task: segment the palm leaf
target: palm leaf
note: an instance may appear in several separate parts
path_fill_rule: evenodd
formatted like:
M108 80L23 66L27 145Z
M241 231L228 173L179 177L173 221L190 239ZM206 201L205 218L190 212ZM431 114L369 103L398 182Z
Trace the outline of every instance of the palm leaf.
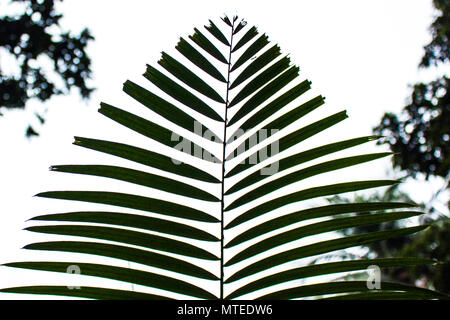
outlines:
M180 280L148 272L126 268L105 265L69 262L62 263L58 262L24 262L22 263L11 263L5 265L12 267L37 270L41 270L57 272L65 272L70 265L78 265L83 272L84 275L93 276L97 276L122 281L129 282L140 285L152 287L156 287L161 289L195 297L207 299L213 299L214 297L211 293L187 282ZM143 296L146 299L150 299L151 295L147 297ZM126 298L126 293L123 293L123 298ZM51 290L47 291L51 294Z
M336 282L311 285L307 285L297 288L293 288L266 295L258 299L262 300L279 299L290 299L313 296L331 294L354 293L352 292L365 293L365 298L372 296L374 296L379 299L381 297L377 295L381 293L375 290L370 293L365 281L346 281L344 282ZM443 298L447 296L443 295L440 295L433 291L396 283L383 282L381 285L385 289L381 292L383 294L394 293L398 294L397 299L424 299ZM389 298L393 298L392 294Z
M199 240L207 241L218 242L218 238L209 233L194 227L184 224L162 219L129 213L111 212L72 212L56 214L51 214L34 217L30 220L43 221L59 221L82 222L88 222L138 228L145 230L152 231Z
M149 119L106 103L101 103L100 113L126 128L158 143L165 148L144 149L128 144L75 136L75 145L138 163L156 171L152 173L121 166L95 164L51 166L52 171L106 178L149 188L147 194L140 195L111 191L93 191L73 190L41 192L38 197L106 205L116 210L80 211L39 215L29 221L42 223L26 227L26 231L78 238L74 240L37 242L24 247L29 250L85 254L127 261L162 270L150 271L95 263L38 261L6 263L8 267L65 273L68 265L77 265L83 275L110 279L163 290L167 293L157 294L84 286L79 290L69 290L64 286L28 286L2 289L1 292L59 295L96 299L170 299L173 293L203 299L231 299L250 293L261 299L285 299L332 296L337 299L433 299L447 297L435 292L394 283L382 283L382 290L369 290L364 282L347 281L323 283L273 289L273 286L315 276L362 270L373 264L383 267L413 266L434 263L430 260L409 258L340 261L309 266L302 265L302 259L421 231L425 225L315 241L302 245L297 240L354 227L404 219L422 214L411 210L415 204L390 202L338 204L305 208L302 201L343 193L398 184L395 180L340 181L304 189L293 188L294 183L334 171L386 157L389 153L360 154L321 161L320 158L378 139L371 136L332 142L305 150L300 147L305 140L313 138L348 118L345 110L299 127L296 121L324 105L325 98L319 95L304 102L303 96L311 87L311 81L299 78L299 68L283 55L278 45L271 45L268 36L241 19L224 17L217 23L210 20L204 31L196 28L191 36L180 38L174 52L163 52L157 65L147 67L144 77L155 86L154 92L128 80L122 86L125 93L148 109L169 121L170 126L163 126ZM240 138L240 131L276 130L271 138L278 148L268 155L266 142L245 134ZM177 147L178 142L171 140L174 132L197 151L194 159ZM216 157L207 149L205 140L212 141L222 148L220 157ZM219 288L218 297L202 284L199 279ZM362 216L345 214L382 211L386 212ZM261 170L276 167L274 174L264 175ZM165 153L168 148L174 150L175 159ZM201 137L192 142L189 132ZM276 193L281 188L290 188L287 193ZM156 191L164 191L161 199L156 196ZM297 210L287 209L289 204L295 204ZM286 267L288 262L298 264L293 268ZM216 170L207 169L206 163L212 164ZM234 290L225 293L233 281ZM182 200L171 199L170 195L180 196ZM195 130L197 123L206 130ZM188 157L194 165L184 163ZM214 189L220 189L220 195L214 194ZM209 126L197 119L206 119ZM232 160L241 156L241 163ZM263 196L265 201L255 205ZM261 294L262 288L270 293ZM274 272L275 267L284 269Z
M65 286L26 286L24 287L15 287L3 289L0 289L0 292L7 293L19 293L45 295L57 295L73 297L108 300L163 300L168 299L167 297L158 295L136 292L132 292L127 290L123 290L89 287L83 287L83 290L70 290Z
M360 260L352 261L346 261L327 263L305 266L287 270L276 274L264 277L241 287L228 296L226 297L230 299L284 282L302 279L309 277L317 276L326 274L327 275L342 272L367 269L370 265L376 265L380 267L411 266L434 263L432 260L413 258L385 258L383 259Z

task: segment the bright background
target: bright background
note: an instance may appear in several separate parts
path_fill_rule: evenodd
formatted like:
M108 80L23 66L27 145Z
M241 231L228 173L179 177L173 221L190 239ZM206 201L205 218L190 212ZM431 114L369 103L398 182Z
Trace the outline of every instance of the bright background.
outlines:
M312 80L313 92L326 96L326 104L310 120L345 109L351 117L321 136L319 140L313 139L314 144L332 142L358 136L370 135L372 126L377 125L384 111L400 112L410 91L408 85L420 80L431 80L437 71L419 71L417 67L423 53L423 46L431 40L428 29L433 17L431 1L332 1L221 1L161 1L155 6L151 1L96 1L78 0L64 2L57 7L65 15L61 22L62 28L78 33L84 27L89 27L96 39L88 46L94 77L92 83L97 89L88 103L82 101L75 92L69 96L52 98L48 103L47 122L42 128L38 127L41 137L29 140L24 138L26 124L35 120L31 112L7 112L5 117L0 118L0 200L0 263L27 260L51 259L51 254L21 250L25 244L54 238L21 230L31 224L25 221L35 215L82 209L93 209L92 205L79 203L75 205L62 201L32 198L38 192L53 190L118 188L122 190L138 190L122 184L91 177L80 177L48 172L48 166L58 164L99 163L129 164L124 161L71 145L74 135L128 142L129 136L136 145L147 145L148 141L111 122L96 112L101 100L142 115L151 115L121 91L123 82L130 79L149 88L150 84L141 76L147 63L155 65L162 50L173 49L180 36L186 37L197 27L207 24L209 18L220 24L220 17L225 13L230 17L237 14L259 28L260 34L266 31L270 40L279 44L283 52L289 54L293 63L299 66L301 78ZM0 267L0 288L22 285L70 283L71 279L59 274L28 271ZM374 179L388 177L390 169L389 159L362 165L357 169L339 171L337 177L342 180ZM430 184L409 182L404 187L416 201L429 201L433 190L441 187L438 180ZM108 281L87 279L91 285L100 284L129 289L129 285ZM59 254L59 260L93 259L81 255ZM26 107L32 110L42 110L42 105L33 101ZM366 151L381 151L386 149L372 143ZM2 299L37 297L1 294ZM102 259L113 264L127 266L126 262L119 262L113 259ZM7 10L6 1L1 1L0 10Z

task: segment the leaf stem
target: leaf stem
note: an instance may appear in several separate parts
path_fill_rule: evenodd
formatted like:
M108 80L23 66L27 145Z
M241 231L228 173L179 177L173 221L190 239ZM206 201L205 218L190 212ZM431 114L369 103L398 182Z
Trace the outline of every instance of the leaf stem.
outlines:
M226 151L226 146L227 120L227 113L229 106L230 77L231 64L231 60L233 41L234 26L236 19L233 19L231 30L230 48L229 53L228 59L227 82L226 97L225 102L226 100L224 123L223 145L222 162L222 168L221 191L221 241L220 269L220 300L223 300L224 294L224 191L225 173Z

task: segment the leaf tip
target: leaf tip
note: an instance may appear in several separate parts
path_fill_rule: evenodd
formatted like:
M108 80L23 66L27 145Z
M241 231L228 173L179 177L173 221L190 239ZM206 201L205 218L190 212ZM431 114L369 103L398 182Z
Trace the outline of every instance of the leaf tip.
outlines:
M46 192L42 192L38 193L32 196L35 197L47 197L46 194Z
M74 137L74 140L72 144L75 145L81 145L80 137Z
M35 217L33 217L26 220L24 221L27 222L37 220L39 220L39 216Z

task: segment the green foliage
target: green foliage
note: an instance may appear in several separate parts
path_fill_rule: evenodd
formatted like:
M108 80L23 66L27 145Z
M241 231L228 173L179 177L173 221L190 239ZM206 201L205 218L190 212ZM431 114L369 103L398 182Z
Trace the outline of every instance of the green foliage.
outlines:
M11 0L15 2L21 2L26 5L23 14L15 16L3 16L0 20L0 46L6 49L16 60L20 70L19 75L11 75L0 73L0 108L13 109L23 109L29 99L35 98L43 102L49 99L54 95L66 94L72 87L78 88L82 98L88 98L93 90L87 85L86 81L91 75L91 61L86 52L86 46L93 38L88 29L84 29L78 36L56 29L62 16L54 8L55 0ZM51 81L46 69L37 64L37 59L46 56L51 59L54 65L53 70L60 78L63 83L62 87ZM29 125L26 136L33 136L39 134ZM36 114L39 121L44 122L43 114Z
M385 136L380 142L388 145L395 154L393 158L394 167L407 171L409 175L414 177L419 173L424 174L428 180L429 175L447 178L450 171L450 79L444 75L428 83L418 83L414 85L409 102L400 115L385 113L379 125L374 128L374 133ZM426 68L434 66L438 68L450 62L450 3L446 0L434 0L433 3L437 13L434 21L431 26L432 41L424 47L425 53L419 66Z
M383 192L378 192L368 195L361 194L355 195L354 199L345 198L338 195L329 198L328 201L333 204L352 203L381 202L398 202L415 203L409 196L409 195L399 190L399 185L395 185L390 187L389 187ZM412 241L412 235L406 235L408 236L389 239L382 241L365 245L369 250L368 255L378 257L394 257L404 246ZM394 230L407 225L409 221L407 220L399 220L387 221L381 224L360 226L343 230L342 233L346 235L350 235L363 234L367 232L372 232L388 230ZM357 216L366 216L374 214L368 210L362 211L359 212L348 214L348 216L356 215ZM387 212L382 208L376 211L379 214ZM418 205L423 209L423 205Z
M409 104L403 110L400 116L390 113L385 113L378 127L374 128L375 133L386 137L380 141L389 145L391 150L396 153L393 158L394 167L405 170L413 177L420 173L425 174L427 178L431 175L447 178L450 171L450 133L449 129L450 119L450 92L449 87L450 79L445 76L437 80L427 83L420 83L414 85Z
M450 5L448 0L433 0L433 4L436 10L436 15L434 20L430 27L432 37L432 41L424 47L425 53L420 64L423 67L427 67L431 65L437 65L440 63L446 63L450 62Z
M414 85L409 102L400 115L385 113L380 123L373 132L385 136L380 142L388 144L391 150L396 153L393 158L394 167L406 171L409 176L415 177L419 174L425 175L427 179L431 176L436 176L445 179L445 186L432 197L437 198L438 194L449 189L448 183L450 168L450 79L445 75L427 83L418 83ZM406 269L402 268L396 268L389 271L386 275L392 278L411 283L421 281L424 286L431 287L446 293L450 292L448 275L449 271L449 217L439 213L436 220L429 229L420 234L404 238L400 241L384 246L369 246L370 252L380 257L393 256L407 256L411 254L422 257L437 259L446 263L433 266L423 266ZM420 68L434 68L438 71L450 62L450 2L446 0L434 0L435 18L430 27L432 41L424 47L424 54L420 63ZM436 215L437 210L433 209L433 201L425 206L429 211L429 215ZM390 194L400 198L406 195ZM386 193L383 197L390 195Z
M396 266L389 269L385 269L383 274L385 278L399 282L413 284L420 282L422 286L435 289L444 293L450 293L448 274L450 263L450 234L449 230L450 220L444 215L438 215L432 207L429 213L424 217L431 222L429 228L423 232L385 240L365 245L368 250L362 257L389 258L417 257L439 261L440 263L432 265L423 265L410 267L406 266ZM329 198L330 203L338 204L375 202L392 201L401 201L412 202L408 194L402 192L397 185L388 188L383 194L378 192L371 195L356 195L354 200L339 196ZM396 220L384 222L380 224L367 226L359 226L339 231L346 235L353 235L386 230L394 230L405 226L414 222L407 220ZM354 214L349 214L346 216L368 216L373 215L368 211L361 211ZM351 258L351 253L344 252L340 255L335 255L341 258ZM378 215L384 212L381 205ZM419 206L424 208L423 204Z
M443 262L437 265L428 265L416 266L408 270L408 280L413 283L417 280L422 281L424 286L433 288L444 293L450 294L450 243L450 221L447 217L437 221L430 226L431 227L412 239L414 240L405 245L398 254L397 256L409 256L413 254L418 257L429 258ZM400 274L393 269L389 274L393 276Z
M172 140L167 128L103 102L99 111L110 119L175 151L173 159L163 153L163 149L147 150L128 144L78 137L74 138L76 145L118 157L160 170L161 174L152 174L123 167L99 165L71 165L51 167L54 171L88 175L124 181L182 196L184 200L178 203L166 196L164 200L156 198L153 190L145 196L105 191L54 191L39 193L39 197L111 205L123 211L83 211L43 215L33 218L33 222L53 221L58 224L32 226L27 229L34 232L81 237L81 241L53 241L29 244L25 249L90 254L133 262L177 273L177 277L129 268L74 262L67 263L44 261L7 263L11 267L58 272L65 272L68 265L78 265L82 274L123 281L203 299L229 299L252 293L259 299L287 299L334 294L360 298L446 298L442 294L401 284L381 283L381 289L370 290L365 282L327 282L305 286L293 285L273 290L273 285L310 277L364 269L373 264L383 267L422 265L435 261L419 258L343 261L279 270L271 269L297 260L419 232L427 226L419 226L372 232L304 243L294 241L344 229L395 221L423 214L412 209L414 204L402 202L377 202L334 204L301 209L301 201L396 184L397 180L379 180L336 182L304 189L292 188L293 183L344 168L386 157L389 153L364 154L321 161L322 157L375 140L378 137L363 137L331 143L299 152L302 142L323 132L347 118L345 110L288 132L286 127L324 104L321 95L303 103L297 102L289 111L285 108L310 89L310 81L296 82L300 68L290 65L289 58L281 57L278 46L270 47L268 37L238 18L223 17L224 24L210 23L203 32L198 29L185 41L182 37L176 48L187 60L183 63L174 56L163 53L158 68L149 65L143 76L161 90L162 96L128 81L124 85L124 91L149 109L171 121L178 136L181 128L193 131L196 119L208 119L211 131L207 139L203 134L196 148L203 156L199 158L182 152ZM83 287L79 290L66 290L62 287L38 286L2 289L3 292L50 294L102 299L163 298L155 295L103 288ZM245 134L233 145L232 137L240 129L277 129L278 152L267 154L264 139L253 144ZM212 157L204 140L212 140L221 150L221 155ZM386 213L346 217L342 214L386 209ZM216 246L220 255L203 249L198 241ZM217 206L217 212L209 211L208 206L195 206L193 199ZM217 289L218 294L209 292L200 281L186 279L202 279ZM240 149L244 163L232 163L233 153ZM189 157L196 165L174 162ZM278 169L268 175L261 174L263 170L274 167ZM139 214L127 212L127 208L139 210ZM287 209L289 204L296 204L298 209ZM214 166L210 173L205 164ZM214 230L219 231L220 236L214 236ZM296 151L288 156L287 150Z

